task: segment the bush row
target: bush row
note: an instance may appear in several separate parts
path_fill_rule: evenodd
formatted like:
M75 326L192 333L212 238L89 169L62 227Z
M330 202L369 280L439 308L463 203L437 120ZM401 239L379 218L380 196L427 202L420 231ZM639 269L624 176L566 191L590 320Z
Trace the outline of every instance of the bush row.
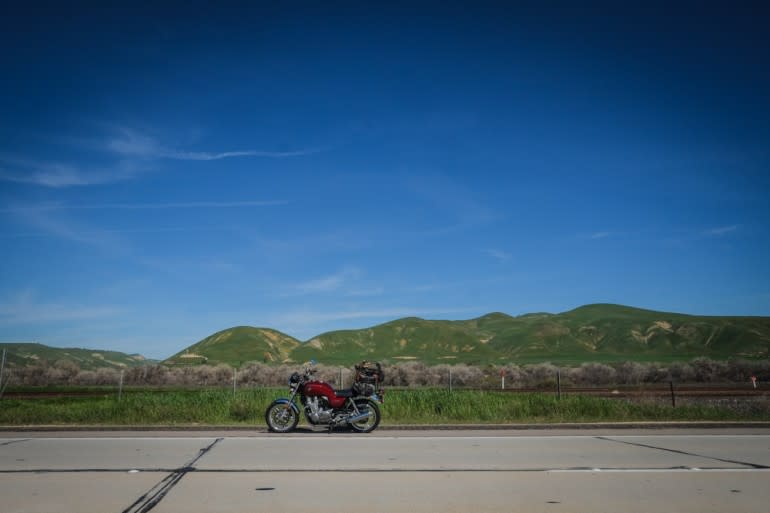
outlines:
M440 365L428 366L419 362L410 362L384 365L385 386L448 386L450 377L453 385L459 387L495 387L500 385L501 373L510 388L533 388L551 386L556 382L558 372L564 386L600 386L633 385L674 381L678 383L747 383L753 375L760 381L770 381L770 360L750 361L742 360L716 361L705 358L697 358L689 362L657 363L623 362L610 364L587 363L574 367L558 367L550 363L523 365L510 364L503 366ZM155 365L123 369L123 384L129 386L232 386L234 375L238 386L284 386L291 373L299 369L300 365L286 365L272 366L259 363L250 363L236 370L226 365L206 365L183 367L171 367ZM17 386L79 385L84 386L113 385L119 382L121 371L113 368L103 368L96 370L82 370L68 359L49 364L10 369L10 385ZM337 386L350 386L354 369L319 365L316 376Z

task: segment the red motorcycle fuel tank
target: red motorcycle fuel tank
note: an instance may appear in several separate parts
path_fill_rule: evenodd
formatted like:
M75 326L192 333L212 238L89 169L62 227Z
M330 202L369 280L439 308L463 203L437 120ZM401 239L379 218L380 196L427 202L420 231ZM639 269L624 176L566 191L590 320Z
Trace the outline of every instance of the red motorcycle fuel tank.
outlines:
M304 396L311 397L322 396L326 397L329 403L332 408L342 408L346 402L346 398L337 396L331 385L321 381L310 381L305 384L304 389Z

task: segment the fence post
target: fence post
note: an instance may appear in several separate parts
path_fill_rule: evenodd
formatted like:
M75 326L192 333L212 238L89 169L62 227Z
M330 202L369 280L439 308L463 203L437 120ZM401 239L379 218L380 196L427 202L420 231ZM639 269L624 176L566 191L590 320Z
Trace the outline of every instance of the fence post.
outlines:
M670 386L670 392L671 396L672 406L674 408L676 407L676 403L674 387L673 380L672 380L669 382Z
M452 370L450 365L449 370L449 392L452 393Z
M6 358L6 348L3 348L2 358L2 362L0 365L0 398L2 398L6 383L3 382L4 374L4 369Z
M237 394L236 393L237 373L237 369L235 366L233 369L233 395Z
M2 363L0 363L0 387L2 387L4 374L4 369L6 358L6 353L7 349L3 347L2 358Z
M118 401L120 402L122 399L123 377L124 379L124 370L121 369L119 381L119 388Z
M557 368L557 399L561 399L561 387L560 372L560 368Z

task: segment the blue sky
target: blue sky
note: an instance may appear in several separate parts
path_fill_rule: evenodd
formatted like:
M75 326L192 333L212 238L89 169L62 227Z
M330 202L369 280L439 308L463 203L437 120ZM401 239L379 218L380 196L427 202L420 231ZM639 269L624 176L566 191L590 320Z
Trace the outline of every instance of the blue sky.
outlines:
M2 6L0 27L0 340L114 349L162 359L216 331L235 325L271 326L303 340L328 330L370 326L405 316L462 320L489 313L562 312L587 303L610 302L660 310L713 315L770 315L770 47L768 11L750 7L620 7L611 3L576 9L448 3L379 7L299 4L219 8L196 2L155 7L134 3L99 8Z

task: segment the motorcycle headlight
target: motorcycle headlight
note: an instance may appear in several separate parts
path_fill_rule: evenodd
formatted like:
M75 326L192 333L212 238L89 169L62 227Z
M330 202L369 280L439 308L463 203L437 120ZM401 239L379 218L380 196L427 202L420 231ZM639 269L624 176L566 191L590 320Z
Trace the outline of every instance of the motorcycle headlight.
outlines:
M299 383L301 378L299 374L300 373L294 372L290 377L288 383L289 387L293 388L297 386Z

